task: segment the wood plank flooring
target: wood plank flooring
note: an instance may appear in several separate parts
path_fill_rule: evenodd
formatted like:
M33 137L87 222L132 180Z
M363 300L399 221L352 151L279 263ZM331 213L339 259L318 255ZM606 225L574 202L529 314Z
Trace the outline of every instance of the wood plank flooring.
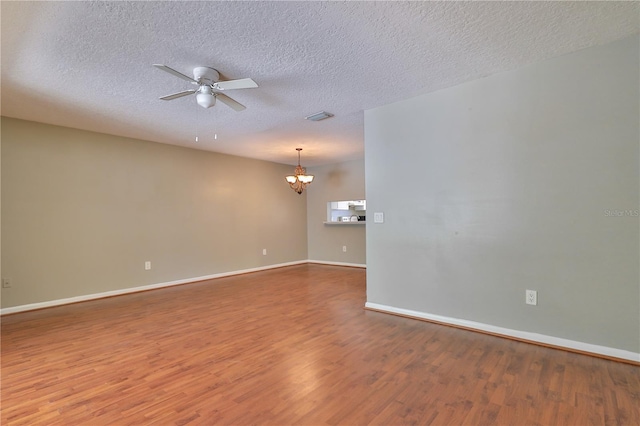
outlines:
M302 265L284 268L2 317L1 378L1 424L6 425L207 425L211 424L336 425L392 424L451 425L640 425L640 367L532 345L435 324L365 310L365 270L318 265Z

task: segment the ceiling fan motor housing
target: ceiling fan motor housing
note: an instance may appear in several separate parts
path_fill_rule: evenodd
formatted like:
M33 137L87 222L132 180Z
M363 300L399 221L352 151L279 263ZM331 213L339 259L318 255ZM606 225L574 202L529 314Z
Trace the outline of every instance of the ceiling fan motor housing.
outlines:
M218 81L219 77L218 71L212 68L206 67L196 67L193 71L194 79L200 84L212 84Z

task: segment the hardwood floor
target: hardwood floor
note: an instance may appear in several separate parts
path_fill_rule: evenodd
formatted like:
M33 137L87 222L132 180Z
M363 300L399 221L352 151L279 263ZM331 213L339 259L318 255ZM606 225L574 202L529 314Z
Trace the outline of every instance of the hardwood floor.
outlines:
M278 424L313 425L327 424L542 425L640 425L640 367L508 340L463 330L365 310L365 270L317 265L302 265L13 315L2 317L1 420L2 425Z

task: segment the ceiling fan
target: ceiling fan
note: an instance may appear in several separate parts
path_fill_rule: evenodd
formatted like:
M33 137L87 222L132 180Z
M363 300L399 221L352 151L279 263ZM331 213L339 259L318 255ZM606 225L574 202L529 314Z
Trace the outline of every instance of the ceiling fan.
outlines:
M162 64L154 64L153 66L198 86L198 89L191 89L161 97L160 100L171 100L192 94L196 94L197 103L204 108L209 108L215 105L217 99L238 112L247 108L233 99L219 92L220 91L236 89L254 88L259 86L250 78L224 81L218 81L219 77L219 72L213 68L207 67L196 67L193 71L193 78Z

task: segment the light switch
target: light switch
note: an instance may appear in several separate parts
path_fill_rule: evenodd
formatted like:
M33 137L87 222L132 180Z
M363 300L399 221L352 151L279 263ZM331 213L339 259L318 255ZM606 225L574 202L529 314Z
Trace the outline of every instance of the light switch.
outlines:
M374 223L384 223L384 214L381 212L375 212L374 215Z

